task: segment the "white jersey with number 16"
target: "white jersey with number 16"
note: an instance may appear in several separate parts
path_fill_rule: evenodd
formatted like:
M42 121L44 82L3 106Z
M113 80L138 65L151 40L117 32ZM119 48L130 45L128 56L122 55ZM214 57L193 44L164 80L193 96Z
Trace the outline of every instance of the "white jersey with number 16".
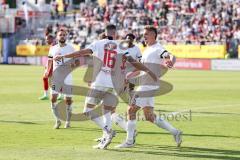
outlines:
M114 40L104 39L91 43L87 48L92 50L93 54L94 57L98 59L101 63L100 70L96 77L96 78L92 84L92 87L96 87L98 86L105 87L114 88L113 86L111 72L117 62L117 55L121 54L122 55L127 52L127 50L123 50L118 46L120 46L118 41Z

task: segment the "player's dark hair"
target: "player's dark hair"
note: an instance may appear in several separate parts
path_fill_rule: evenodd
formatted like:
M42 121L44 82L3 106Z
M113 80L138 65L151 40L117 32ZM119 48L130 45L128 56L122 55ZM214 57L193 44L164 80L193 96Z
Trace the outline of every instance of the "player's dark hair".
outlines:
M67 35L67 29L62 27L60 29L59 27L58 33L61 32L65 32Z
M112 24L108 24L106 27L105 31L107 35L106 35L109 40L113 40L113 38L111 34L115 34L113 33L116 32L116 26Z
M47 34L46 36L50 38L54 38L55 37L51 34Z
M135 38L135 35L131 33L129 33L125 36L125 40L127 37L131 37L134 41Z
M154 26L150 25L148 25L143 28L146 30L151 31L155 33L155 40L157 37L157 30Z
M99 35L99 39L106 39L107 37L104 32Z
M106 27L106 29L107 31L112 30L116 30L116 26L113 24L108 24Z

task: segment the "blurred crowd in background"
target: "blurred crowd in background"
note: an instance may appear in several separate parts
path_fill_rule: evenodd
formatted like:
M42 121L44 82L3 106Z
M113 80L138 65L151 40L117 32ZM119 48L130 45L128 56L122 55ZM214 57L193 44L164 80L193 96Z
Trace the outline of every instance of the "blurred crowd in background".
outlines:
M73 13L73 22L69 24L65 24L69 29L72 38L76 41L82 35L82 31L85 31L87 36L93 36L94 38L103 31L104 27L107 23L112 23L118 25L120 37L129 32L134 32L137 36L139 41L140 39L143 25L152 24L158 27L159 34L158 39L164 43L170 43L177 44L181 43L188 44L225 43L232 39L232 38L240 40L240 0L168 0L164 1L154 0L113 0L110 4L104 7L101 7L95 3L80 3L80 10Z
M79 44L83 47L92 41L98 38L99 34L103 32L106 24L111 23L117 25L120 38L130 32L135 34L137 42L142 42L142 33L144 25L155 25L158 29L158 39L161 43L166 44L224 44L231 45L230 43L240 43L240 0L160 0L113 0L104 6L100 6L97 2L88 1L80 4L78 9L71 9L68 3L64 3L64 13L60 15L57 9L57 3L53 0L51 3L51 18L56 23L52 24L48 24L45 31L55 34L59 27L65 26L69 32L69 41L75 44Z

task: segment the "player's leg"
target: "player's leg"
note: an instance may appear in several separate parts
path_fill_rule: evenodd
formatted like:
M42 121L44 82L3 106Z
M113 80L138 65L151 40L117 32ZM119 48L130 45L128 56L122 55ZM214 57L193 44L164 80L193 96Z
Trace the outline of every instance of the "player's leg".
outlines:
M106 130L103 130L103 135L99 144L93 147L96 148L103 149L107 147L111 142L113 137L115 137L116 132L113 130L112 129L112 124L111 113L114 109L115 111L115 107L110 106L106 105L104 105L103 110L103 120L105 127Z
M132 99L134 95L134 92L135 84L131 83L129 83L128 86L129 100L129 104L131 104Z
M178 130L175 128L168 122L162 118L158 116L155 115L153 111L153 107L147 106L143 108L144 115L146 120L157 125L159 127L166 130L172 134L174 135L176 134Z
M90 117L93 122L102 129L105 127L105 126L102 115L96 116L96 115L100 113L93 113L93 109L94 110L96 105L94 104L86 103L86 104L83 111L86 116Z
M66 119L65 128L69 128L70 126L70 121L72 113L72 88L70 87L64 86L60 88L60 92L59 95L61 94L61 96L64 92L65 98L64 96L66 107ZM72 84L72 76L71 74L69 75L65 78L64 83L71 86ZM57 98L58 100L60 99L58 98Z
M136 115L137 111L141 108L135 105L132 105L128 107L128 113L127 130L127 136L125 142L124 142L121 144L114 147L118 148L126 148L133 147L135 143L136 125Z
M124 119L125 118L115 112L115 110L113 110L112 113L112 122L113 122L121 128L126 131L127 131L127 121ZM129 83L127 89L127 91L129 95L129 106L131 102L133 97L133 93L135 85L131 83Z
M182 132L175 128L167 121L160 117L155 115L153 109L153 107L149 106L147 106L143 108L144 115L146 120L157 125L159 127L163 129L168 131L169 132L173 135L175 140L177 144L177 146L180 146L182 141L181 136Z
M115 107L104 105L103 110L103 118L105 125L105 126L109 131L112 130L112 123L111 114L112 110L115 110Z
M61 87L60 92L58 95L57 100L63 100L64 98L64 94L62 93L62 89Z
M47 77L43 77L43 81L44 93L42 97L39 97L40 100L48 100L49 99L48 94L48 87L49 89L48 78Z
M117 113L116 114L115 108L112 112L111 118L113 123L114 123L125 131L127 131L127 123L125 119L123 118L125 117L123 117Z
M103 119L103 117L102 113L97 113L97 110L96 113L92 111L94 110L96 105L94 104L89 104L91 103L92 99L91 101L88 100L89 103L86 104L84 110L85 115L91 118L92 121L103 130L103 135L104 135L102 139L101 137L101 142L97 145L93 146L93 148L98 149L102 149L106 148L108 144L110 144L112 138L114 133L113 134L112 130L107 129L110 127L106 126L106 125Z
M112 108L114 109L111 108L111 117L112 122L116 123L117 126L119 124L116 122L119 122L118 118L120 117L116 117L119 115L116 113L115 112L116 108ZM103 120L106 126L107 125L108 125L109 122L108 117L108 112L106 116L103 112ZM103 135L101 138L94 139L94 141L99 142L101 142L102 141L104 137L104 132Z
M72 97L71 96L67 96L65 97L66 109L66 119L65 128L69 128L70 127L70 123L72 112Z
M103 108L103 118L105 126L105 128L110 132L103 132L103 136L101 142L95 147L102 148L106 148L111 142L113 137L115 137L115 131L112 130L112 121L111 114L115 109L117 105L118 101L116 97L116 92L111 88L103 87L101 88L97 88L102 91L103 98L102 96L101 100L102 98L102 103L104 107Z
M85 106L83 112L84 112L86 116L90 117L92 121L94 121L96 125L97 125L101 128L104 128L105 126L103 120L102 113L98 113L96 110L96 113L92 111L95 109L96 105L98 105L101 101L102 99L98 96L101 94L100 91L96 91L95 88L93 88L89 90L88 94L85 99Z
M108 127L107 127L104 121L103 116L104 115L102 109L100 112L102 113L97 113L100 111L93 111L98 103L99 105L101 101L102 101L104 93L104 92L100 90L103 88L99 88L99 90L95 89L97 88L92 88L89 92L87 98L86 96L84 112L86 116L90 117L92 121L94 121L96 125L98 125L103 131L103 137L104 141L101 141L98 145L94 146L93 147L93 148L102 149L106 148L108 144L105 142L109 142L109 139L111 139L113 132L107 128L110 128ZM108 141L105 141L107 137ZM111 114L110 117L111 119Z
M56 122L54 126L54 129L59 129L59 128L61 124L61 122L59 118L59 114L57 108L57 98L58 94L57 93L52 91L51 102L51 106L52 112L55 118Z
M129 105L128 111L128 115L127 130L127 142L133 143L133 144L135 143L136 129L136 115L137 111L141 108L139 106L135 105L131 105L130 107Z

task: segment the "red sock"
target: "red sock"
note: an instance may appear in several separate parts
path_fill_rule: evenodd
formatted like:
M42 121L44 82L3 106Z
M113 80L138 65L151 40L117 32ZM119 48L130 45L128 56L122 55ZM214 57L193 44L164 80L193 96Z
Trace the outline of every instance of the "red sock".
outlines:
M48 78L43 78L44 90L47 91L49 87L48 82Z

